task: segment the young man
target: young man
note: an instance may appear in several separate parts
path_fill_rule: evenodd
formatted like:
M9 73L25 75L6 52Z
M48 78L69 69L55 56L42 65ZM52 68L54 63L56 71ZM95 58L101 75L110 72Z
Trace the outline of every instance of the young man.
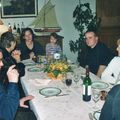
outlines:
M3 83L1 79L0 82L0 119L3 120L13 120L14 117L18 107L19 103L19 92L17 82L18 84L18 79L19 75L16 69L14 69L15 65L11 65L13 66L10 66L7 72L8 82L9 82L7 88L5 89L3 84L1 83ZM1 69L4 65L3 64L3 55L1 49L0 52L0 71Z
M0 116L0 120L13 120L15 116L17 109L20 103L20 107L28 108L27 104L26 106L25 103L26 101L31 100L34 98L34 97L30 95L19 100L19 96L18 83L17 85L18 81L19 74L18 72L15 68L14 70L15 66L16 65L11 65L13 66L10 66L7 72L8 82L9 82L7 86L8 87L4 87L3 82L4 81L0 79ZM0 51L0 77L1 79L1 70L3 66L4 68L3 60L3 56L1 48Z
M98 41L98 36L96 32L94 31L88 31L85 33L86 41L86 50L84 51L85 52L80 54L84 55L80 57L79 60L81 66L84 67L86 66L84 65L89 65L90 71L100 77L105 68L110 61L113 57L112 53L111 52L106 45Z

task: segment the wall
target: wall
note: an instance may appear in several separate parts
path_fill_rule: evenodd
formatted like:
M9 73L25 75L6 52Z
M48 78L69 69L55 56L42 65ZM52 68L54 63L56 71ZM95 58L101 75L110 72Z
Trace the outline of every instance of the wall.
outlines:
M74 20L72 16L74 10L76 6L79 2L79 0L51 0L52 2L52 3L56 5L55 8L58 21L58 22L62 29L60 33L59 34L63 36L64 36L63 47L64 54L66 54L68 58L69 59L75 62L76 60L77 54L71 53L69 47L69 41L71 40L75 40L80 36L78 36L79 34L75 29L73 25L73 22ZM23 20L24 22L24 23L27 27L31 22L31 21L35 19L33 18L12 18L8 19L2 19L5 24L8 25L8 23L11 23L12 27L15 21L16 25L18 22L20 25ZM82 2L90 2L91 6L94 12L96 9L96 0L82 0ZM44 4L44 0L38 0L38 12Z

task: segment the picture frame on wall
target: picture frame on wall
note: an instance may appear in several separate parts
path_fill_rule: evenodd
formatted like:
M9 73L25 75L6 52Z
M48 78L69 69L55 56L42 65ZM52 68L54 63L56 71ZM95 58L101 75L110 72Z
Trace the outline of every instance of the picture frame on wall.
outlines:
M38 0L1 0L1 18L11 18L26 17L33 17L37 16L38 12Z

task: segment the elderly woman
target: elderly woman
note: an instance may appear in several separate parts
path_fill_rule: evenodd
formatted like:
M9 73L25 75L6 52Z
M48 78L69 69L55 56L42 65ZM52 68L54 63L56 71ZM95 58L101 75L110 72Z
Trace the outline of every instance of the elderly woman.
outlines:
M22 33L20 38L21 42L17 47L17 50L18 48L21 52L21 60L29 59L30 58L31 59L39 55L43 55L44 52L42 47L39 43L34 40L34 34L31 28L25 28L22 32Z
M118 39L117 42L117 49L116 49L118 52L118 56L114 57L108 65L104 71L101 76L101 79L107 82L111 83L115 83L116 81L116 80L120 79L120 39Z

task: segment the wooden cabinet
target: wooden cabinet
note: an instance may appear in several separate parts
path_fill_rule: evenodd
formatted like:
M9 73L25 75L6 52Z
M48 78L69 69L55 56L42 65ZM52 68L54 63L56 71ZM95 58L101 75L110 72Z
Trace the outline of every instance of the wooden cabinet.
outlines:
M96 0L96 8L98 17L102 18L101 19L100 35L100 40L106 44L107 46L108 44L109 49L110 47L112 51L115 52L116 52L116 42L119 37L120 39L120 11L119 13L120 5L120 0Z
M46 44L50 42L49 37L49 35L45 35L47 36L35 36L35 40L39 42L43 47L44 51L45 49ZM63 39L58 40L58 43L56 44L59 44L63 50Z
M42 36L35 36L35 41L38 41L43 48L45 52L45 50L46 44L50 42L49 35L46 35ZM61 39L60 38L57 42L57 44L59 44L63 50L63 40L61 36ZM17 43L20 43L20 36L15 34L16 35L14 35L17 41Z

